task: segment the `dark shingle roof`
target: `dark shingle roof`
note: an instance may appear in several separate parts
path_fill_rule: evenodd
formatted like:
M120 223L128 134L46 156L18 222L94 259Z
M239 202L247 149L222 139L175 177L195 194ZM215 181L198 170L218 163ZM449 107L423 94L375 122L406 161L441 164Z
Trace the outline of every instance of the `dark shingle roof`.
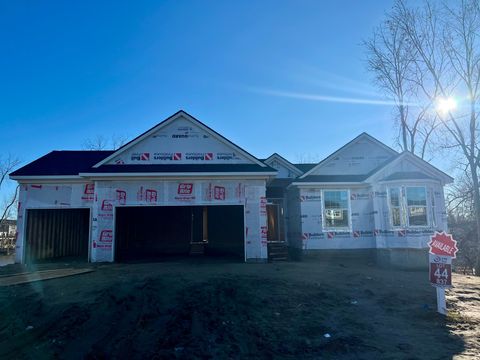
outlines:
M267 188L268 187L285 188L296 179L286 178L276 178L267 184Z
M48 176L57 175L61 176L70 175L77 175L88 170L94 165L106 157L112 154L115 151L53 151L11 173L10 176Z
M137 172L144 173L162 173L191 172L195 173L204 172L274 172L277 170L267 166L265 167L255 164L184 164L150 165L103 165L97 168L91 168L96 164L114 152L115 151L53 151L44 156L11 173L10 176L58 176L77 175L80 173L133 173Z
M347 183L354 182L362 182L368 177L368 173L363 175L310 175L302 179L296 179L295 182L317 182L321 183L330 182L338 182L342 183L347 182Z
M318 164L319 163L299 163L297 164L293 164L293 165L304 173L310 170Z

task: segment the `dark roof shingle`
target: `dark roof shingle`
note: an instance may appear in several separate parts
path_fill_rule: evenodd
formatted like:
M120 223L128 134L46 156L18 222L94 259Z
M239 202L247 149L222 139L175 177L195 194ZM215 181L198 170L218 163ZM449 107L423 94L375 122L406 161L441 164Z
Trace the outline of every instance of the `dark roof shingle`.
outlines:
M304 178L300 179L296 179L295 182L317 182L322 183L335 182L344 183L357 182L361 182L365 180L368 176L368 174L363 174L361 175L309 175Z
M10 176L51 176L56 175L60 176L77 175L88 170L97 163L114 152L113 150L109 151L53 151L47 154L11 173Z
M318 164L319 163L295 163L293 165L304 173L305 173L310 170Z
M109 173L113 174L120 173L173 173L177 172L182 173L191 172L195 173L206 172L275 172L276 170L268 166L264 167L257 164L181 164L149 165L141 164L127 165L103 165L97 168L93 168L93 166L114 152L115 151L53 151L11 173L10 176L60 176L77 175L80 173Z

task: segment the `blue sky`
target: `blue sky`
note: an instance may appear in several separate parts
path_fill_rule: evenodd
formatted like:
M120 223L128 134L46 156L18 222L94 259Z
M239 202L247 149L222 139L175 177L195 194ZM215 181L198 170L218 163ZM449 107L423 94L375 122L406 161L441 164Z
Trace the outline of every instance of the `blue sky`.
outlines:
M266 157L276 151L295 163L299 159L322 158L364 131L393 146L394 135L390 106L303 99L298 94L373 100L382 100L383 96L371 84L371 76L366 71L364 51L360 44L379 23L392 1L139 1L22 1L0 2L0 108L1 154L12 153L26 163L54 149L80 149L85 139L101 135L108 137L112 134L132 138L180 109L185 110L258 157Z

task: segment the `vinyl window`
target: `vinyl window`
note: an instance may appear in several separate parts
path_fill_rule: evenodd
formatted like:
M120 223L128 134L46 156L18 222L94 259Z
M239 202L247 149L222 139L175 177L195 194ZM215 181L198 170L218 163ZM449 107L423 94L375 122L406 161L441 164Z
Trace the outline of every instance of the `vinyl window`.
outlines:
M427 192L425 186L414 186L410 187L393 187L389 189L390 220L392 227L417 227L428 226L428 219Z
M390 201L391 223L393 227L398 227L402 226L402 217L401 194L401 189L399 188L391 188L389 192L390 197L389 201Z
M349 212L349 194L347 190L324 190L323 193L324 227L331 229L348 229L350 225Z
M406 196L407 210L408 222L409 226L428 226L427 204L427 200L426 191L425 187L406 187Z

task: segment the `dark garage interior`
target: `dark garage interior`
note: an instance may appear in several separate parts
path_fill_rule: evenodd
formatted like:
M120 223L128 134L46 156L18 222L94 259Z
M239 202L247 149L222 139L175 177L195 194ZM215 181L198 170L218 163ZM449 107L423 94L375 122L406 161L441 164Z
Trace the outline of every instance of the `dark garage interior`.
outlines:
M35 262L41 260L60 258L74 258L84 261L88 261L90 210L85 208L81 209L31 209L27 210L26 233L26 262Z
M196 255L231 256L243 261L244 257L244 213L243 206L180 206L120 207L116 208L115 221L115 261L139 260L170 255Z

